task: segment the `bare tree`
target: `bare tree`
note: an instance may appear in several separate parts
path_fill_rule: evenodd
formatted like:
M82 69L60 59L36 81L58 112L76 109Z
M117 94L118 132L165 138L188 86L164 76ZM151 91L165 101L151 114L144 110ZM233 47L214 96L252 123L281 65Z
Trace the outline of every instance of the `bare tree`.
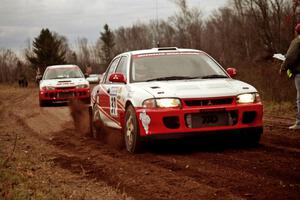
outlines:
M8 49L0 49L0 83L8 82L12 82L18 78L17 76L14 72L20 62L16 54L12 51Z
M176 32L176 34L175 32L177 44L176 46L183 47L189 47L200 48L201 44L201 34L203 22L202 21L202 14L200 10L196 8L189 8L187 4L186 0L173 0L174 3L178 6L179 10L179 12L174 15L170 17L169 18L169 22L173 27Z

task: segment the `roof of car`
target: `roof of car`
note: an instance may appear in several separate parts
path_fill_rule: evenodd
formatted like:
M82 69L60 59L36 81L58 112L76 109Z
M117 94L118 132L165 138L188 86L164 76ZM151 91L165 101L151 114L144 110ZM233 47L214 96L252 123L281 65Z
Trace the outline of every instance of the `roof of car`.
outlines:
M146 54L154 53L167 52L201 52L200 50L192 49L186 49L174 47L159 47L161 48L156 48L141 50L130 51L126 53L129 53L133 55Z
M77 68L79 66L76 65L69 64L65 65L54 65L46 67L48 68L52 68L50 69L55 68L75 68L73 67Z

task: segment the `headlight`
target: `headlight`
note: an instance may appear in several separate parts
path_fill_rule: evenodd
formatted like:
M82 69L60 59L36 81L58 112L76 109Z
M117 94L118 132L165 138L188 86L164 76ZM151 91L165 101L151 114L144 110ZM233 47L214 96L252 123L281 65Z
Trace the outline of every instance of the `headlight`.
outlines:
M242 94L237 96L237 98L236 102L239 104L254 103L260 102L260 97L258 93L249 93L245 94Z
M162 98L158 99L148 99L143 102L143 107L148 108L179 108L181 107L181 103L179 99L175 98Z
M43 85L42 90L55 90L55 87L49 86L44 86Z
M84 88L88 88L90 86L87 84L81 84L76 86L77 89Z

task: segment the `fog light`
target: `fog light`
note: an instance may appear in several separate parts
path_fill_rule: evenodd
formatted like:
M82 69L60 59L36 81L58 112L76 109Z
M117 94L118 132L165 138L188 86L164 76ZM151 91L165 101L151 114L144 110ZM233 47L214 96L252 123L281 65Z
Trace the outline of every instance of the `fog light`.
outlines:
M188 128L192 128L192 118L191 114L187 114L186 117L186 124Z

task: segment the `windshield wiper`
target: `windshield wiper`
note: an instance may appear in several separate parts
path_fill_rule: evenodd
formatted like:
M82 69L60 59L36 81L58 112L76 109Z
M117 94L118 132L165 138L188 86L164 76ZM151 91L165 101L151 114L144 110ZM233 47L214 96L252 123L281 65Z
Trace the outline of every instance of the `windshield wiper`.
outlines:
M173 80L181 80L188 79L192 79L195 77L185 76L170 76L168 77L162 77L151 79L145 81L147 82L154 81L158 81Z
M228 76L224 75L216 74L211 75L203 76L200 78L204 79L208 79L221 78L228 78Z

